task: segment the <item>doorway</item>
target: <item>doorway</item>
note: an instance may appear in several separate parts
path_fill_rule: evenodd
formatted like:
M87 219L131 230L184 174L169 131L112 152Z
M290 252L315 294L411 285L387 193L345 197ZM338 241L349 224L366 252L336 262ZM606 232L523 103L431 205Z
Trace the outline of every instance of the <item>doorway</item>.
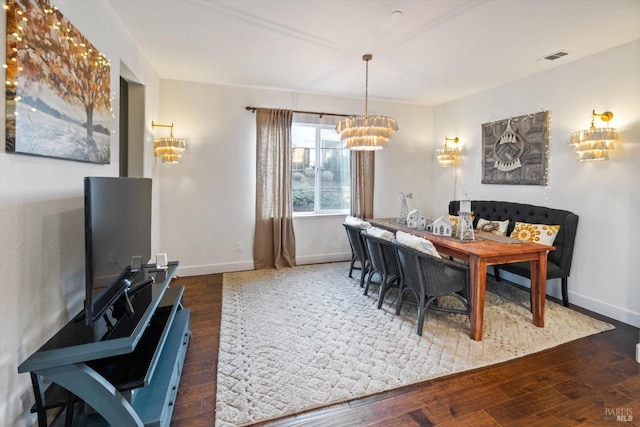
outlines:
M144 148L145 86L139 83L135 77L125 65L121 63L120 90L119 115L119 177L144 177Z

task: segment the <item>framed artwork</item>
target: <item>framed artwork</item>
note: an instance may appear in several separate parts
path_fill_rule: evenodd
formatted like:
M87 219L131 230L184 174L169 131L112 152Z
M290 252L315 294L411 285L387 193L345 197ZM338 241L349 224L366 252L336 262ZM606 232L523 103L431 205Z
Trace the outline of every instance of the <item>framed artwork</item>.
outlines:
M483 150L482 163L482 184L547 185L549 122L549 113L545 111L524 116L520 116L482 124L482 146Z
M62 14L56 7L51 6L47 0L6 0L7 29L6 110L6 152L35 155L102 164L110 164L110 126L112 121L110 86L110 63Z

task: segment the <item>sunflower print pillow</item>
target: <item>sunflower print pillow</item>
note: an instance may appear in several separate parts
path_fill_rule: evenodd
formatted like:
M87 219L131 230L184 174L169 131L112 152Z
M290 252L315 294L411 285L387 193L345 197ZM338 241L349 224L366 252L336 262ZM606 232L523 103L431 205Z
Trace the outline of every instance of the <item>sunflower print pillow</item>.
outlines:
M519 240L532 242L552 246L556 236L560 230L560 225L533 224L521 222L516 222L513 230L510 236L511 237Z

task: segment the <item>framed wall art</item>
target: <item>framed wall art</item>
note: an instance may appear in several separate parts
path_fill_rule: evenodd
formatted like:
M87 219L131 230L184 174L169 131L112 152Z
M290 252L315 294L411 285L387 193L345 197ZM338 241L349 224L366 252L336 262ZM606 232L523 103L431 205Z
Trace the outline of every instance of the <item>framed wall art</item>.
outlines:
M6 0L7 29L6 110L6 151L11 152L103 164L110 164L110 126L112 121L110 86L110 63L62 14L56 7L51 6L47 0Z
M482 184L547 185L548 148L549 130L549 115L546 111L528 115L515 117L488 123L482 124Z

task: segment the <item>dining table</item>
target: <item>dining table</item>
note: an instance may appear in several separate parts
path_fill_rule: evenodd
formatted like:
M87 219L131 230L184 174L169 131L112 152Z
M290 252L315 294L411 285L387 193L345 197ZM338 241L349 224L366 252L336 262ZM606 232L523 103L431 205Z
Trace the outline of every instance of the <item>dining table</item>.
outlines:
M487 267L493 265L497 265L518 262L530 262L531 278L531 309L534 325L544 328L544 317L546 289L547 255L549 251L555 250L554 246L513 239L507 236L502 236L479 230L474 230L473 239L459 239L455 235L449 236L437 235L430 231L411 228L394 218L366 219L371 225L394 232L401 231L422 237L432 242L438 252L469 264L469 298L470 336L473 340L481 341L483 328Z

